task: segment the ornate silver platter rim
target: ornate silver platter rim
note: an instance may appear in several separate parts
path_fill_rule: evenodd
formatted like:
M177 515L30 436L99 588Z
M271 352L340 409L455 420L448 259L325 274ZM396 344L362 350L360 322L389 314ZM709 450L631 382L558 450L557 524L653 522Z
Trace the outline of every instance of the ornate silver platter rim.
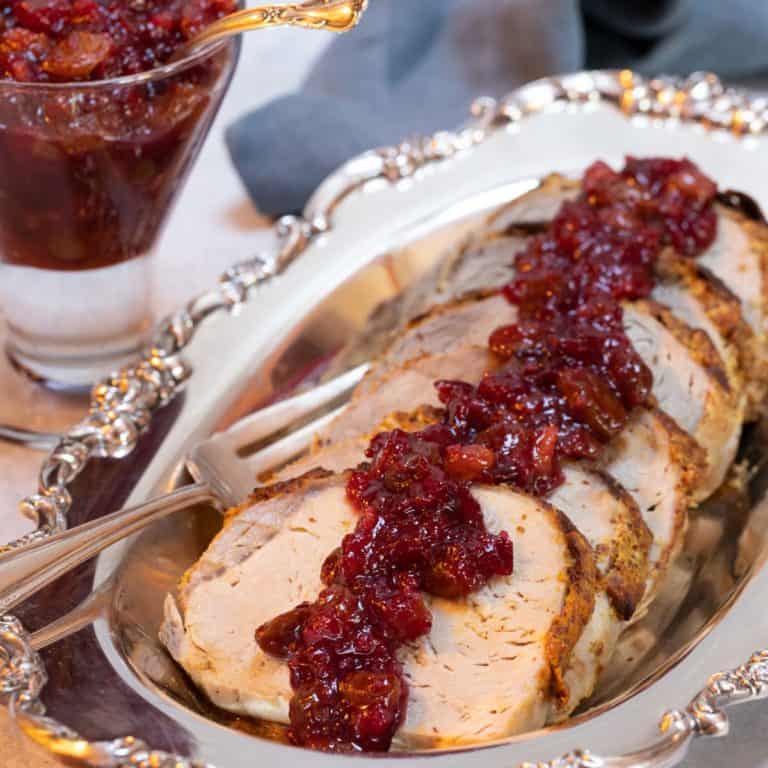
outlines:
M229 269L215 289L191 301L186 307L161 323L143 361L94 387L89 415L64 436L42 465L38 492L22 501L21 510L36 522L35 532L6 546L10 550L64 529L72 500L68 487L93 459L128 457L157 410L170 403L183 388L193 373L183 354L202 325L211 315L238 311L258 288L284 272L308 247L333 229L336 210L348 197L374 181L397 182L415 177L421 169L467 152L500 131L554 106L610 103L630 115L643 115L700 124L705 129L758 137L768 134L768 102L749 93L725 88L712 74L698 73L683 80L668 78L645 79L628 71L613 72L597 71L544 79L525 86L499 101L481 97L472 107L473 120L459 130L406 141L396 147L377 149L349 162L319 187L302 217L285 217L276 224L276 250ZM0 619L0 691L23 730L57 754L105 768L128 766L201 768L203 764L185 757L155 750L132 736L108 742L87 742L66 726L45 716L40 696L46 681L46 670L21 623L11 615ZM681 760L694 736L720 736L728 731L725 705L768 695L768 651L757 651L747 663L731 671L715 674L686 708L663 714L658 741L624 757L602 757L578 750L539 766L578 766L673 765Z

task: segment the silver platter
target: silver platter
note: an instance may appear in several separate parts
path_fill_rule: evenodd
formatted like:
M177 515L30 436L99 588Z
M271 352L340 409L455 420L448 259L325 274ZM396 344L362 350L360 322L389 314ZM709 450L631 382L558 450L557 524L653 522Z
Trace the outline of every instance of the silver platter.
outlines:
M537 81L499 102L481 98L473 107L473 120L464 128L369 153L344 166L321 186L302 217L289 217L277 224L275 250L228 271L218 286L163 323L147 359L94 389L91 414L65 437L43 466L38 493L23 501L23 510L38 522L35 539L185 483L181 459L191 444L312 378L363 328L372 309L408 286L488 210L530 189L547 172L577 173L596 158L619 162L624 154L687 154L724 186L744 191L768 207L768 105L747 93L725 90L712 75L646 81L630 72L591 72ZM164 652L157 639L163 599L221 524L213 510L195 509L168 519L123 542L0 621L0 689L23 731L52 753L101 768L129 766L243 768L261 765L321 766L339 759L286 746L276 726L240 721L211 708ZM759 425L744 436L742 457L751 470L745 486L734 484L693 514L685 549L652 612L628 634L593 699L568 723L483 748L428 753L437 766L507 768L532 760L558 766L672 765L682 760L693 737L723 735L728 727L725 704L768 695L768 650L751 655L755 648L768 648L768 615L761 602L768 586L764 457L764 430ZM359 757L356 765L378 767L395 759L402 768L423 764L424 756Z

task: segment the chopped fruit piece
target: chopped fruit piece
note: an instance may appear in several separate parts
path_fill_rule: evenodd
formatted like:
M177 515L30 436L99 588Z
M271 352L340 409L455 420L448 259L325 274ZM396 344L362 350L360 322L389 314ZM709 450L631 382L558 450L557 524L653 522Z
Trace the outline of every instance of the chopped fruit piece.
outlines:
M98 67L104 63L112 51L113 41L108 35L74 31L58 43L45 60L42 66L44 70L62 80L75 80L87 77Z
M449 475L461 480L476 480L486 471L492 468L495 463L495 456L491 448L479 445L461 445L449 446L446 450L446 469Z

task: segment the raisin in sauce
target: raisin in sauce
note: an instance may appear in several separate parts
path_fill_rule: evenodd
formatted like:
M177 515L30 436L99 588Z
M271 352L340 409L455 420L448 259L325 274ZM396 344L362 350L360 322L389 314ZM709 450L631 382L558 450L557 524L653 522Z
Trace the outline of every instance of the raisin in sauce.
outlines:
M326 750L386 750L406 713L408 690L397 655L400 646L429 632L432 620L423 594L460 599L496 577L512 573L514 548L507 533L489 534L471 490L473 482L505 484L542 497L563 482L562 460L596 457L607 442L624 428L632 411L648 403L653 377L623 331L621 301L648 297L654 285L654 261L666 244L693 258L710 244L716 235L715 185L688 160L628 158L623 171L615 172L599 161L584 173L580 198L563 205L552 224L515 258L516 277L502 292L518 309L518 322L494 330L488 345L500 363L476 385L454 380L435 383L444 408L441 422L414 433L396 430L375 435L366 453L368 460L351 474L346 493L360 515L357 527L325 561L321 576L326 587L314 604L306 603L256 629L256 639L264 651L287 660L294 694L290 705L291 739L298 744Z

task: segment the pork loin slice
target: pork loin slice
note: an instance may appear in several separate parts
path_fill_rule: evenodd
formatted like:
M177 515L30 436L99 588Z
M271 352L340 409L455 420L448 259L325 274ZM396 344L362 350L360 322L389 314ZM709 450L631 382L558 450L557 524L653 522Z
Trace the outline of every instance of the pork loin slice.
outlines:
M654 375L653 393L659 407L695 438L707 453L707 471L702 477L696 500L705 499L720 485L736 454L744 412L744 400L741 392L733 388L722 359L705 331L691 328L668 308L654 301L639 301L624 304L624 328L635 348ZM433 390L425 390L413 400L399 399L400 388L407 384L409 397L420 387L411 363L417 361L423 372L431 356L458 361L475 345L485 345L490 332L499 325L514 322L517 312L499 293L481 297L470 297L437 308L407 328L395 338L357 390L352 405L355 428L360 424L356 414L362 410L369 418L370 428L388 413L402 407L402 403L438 404ZM442 378L460 378L476 384L484 369L460 363L444 369L458 371L457 376L441 375ZM352 418L343 413L325 434L330 442L339 425ZM675 297L671 290L666 296L674 302ZM408 375L397 373L400 369L408 370ZM351 436L348 429L343 436Z
M755 333L764 341L766 330L766 297L768 293L768 227L764 224L750 220L744 214L722 205L718 205L718 233L714 242L698 259L699 263L708 269L740 299L745 319Z
M398 295L378 305L366 323L365 330L354 338L337 356L324 378L329 379L355 366L379 357L397 332L435 307L477 293L483 293L490 287L499 287L508 282L509 269L516 253L524 249L528 241L528 232L520 231L498 238L489 237L484 231L467 238L449 249L428 272Z
M580 193L580 183L555 173L547 176L541 181L540 185L529 192L509 202L492 213L486 224L486 230L495 234L502 234L522 228L542 229L554 219L563 203L576 198Z
M633 615L644 594L649 571L649 555L652 537L632 497L609 476L580 464L570 463L564 468L565 482L549 496L548 501L567 516L588 540L594 554L601 588L598 592L592 617L576 647L566 677L570 693L569 704L554 714L553 720L559 720L570 714L577 704L591 695L603 670L612 656L621 632Z
M545 503L501 487L473 488L490 531L508 530L515 544L515 574L494 581L465 600L430 599L434 627L428 637L403 649L402 658L410 692L407 718L397 735L397 747L407 749L464 744L494 739L542 726L550 714L574 647L593 610L596 573L589 547L567 519ZM254 640L254 628L302 601L314 599L322 588L318 575L323 561L356 522L356 514L345 495L345 476L308 476L263 490L229 516L225 527L180 585L177 598L167 597L161 638L173 656L215 704L232 712L286 723L291 692L286 664L263 653Z
M638 505L629 493L607 473L583 463L569 462L564 466L564 483L548 496L548 502L563 512L583 534L593 548L597 569L616 614L624 621L632 616L644 593L648 572L648 561L652 540L652 535L642 516Z
M438 303L446 303L473 293L478 293L501 287L511 280L514 273L513 264L516 256L527 247L531 234L525 231L514 230L508 234L498 236L484 231L471 235L451 254L445 260L440 278L439 289L432 297L432 304L422 308L422 314Z
M601 458L601 466L635 501L652 536L649 558L650 571L646 591L634 618L639 618L657 593L669 565L679 553L683 544L688 511L705 469L706 460L704 450L669 417L657 409L638 411L623 431L606 448Z
M699 481L694 501L704 500L721 484L736 454L744 412L744 398L732 390L721 359L706 333L690 328L667 308L653 301L639 301L624 305L624 328L637 352L652 371L654 378L653 391L658 407L694 438L706 452L706 468Z
M762 406L768 384L768 225L750 220L743 214L725 206L718 205L718 233L714 243L697 260L700 265L708 270L739 299L744 320L752 332L751 346L742 354L747 358L744 369L747 373L748 417L753 418Z
M743 316L741 302L726 286L707 269L694 260L680 257L671 249L664 249L657 263L658 281L652 294L652 299L670 309L677 318L683 321L691 328L704 330L720 357L728 378L729 385L734 393L742 393L747 400L750 411L762 399L763 377L756 373L759 362L755 335Z
M485 295L472 295L434 308L428 313L411 323L393 338L355 391L355 396L364 396L373 391L394 370L415 360L452 353L470 347L487 348L489 336L498 326L515 322L517 311L502 295L493 293Z
M321 469L334 473L341 473L346 470L353 469L366 459L365 452L372 437L381 432L397 429L414 432L438 421L442 415L442 410L432 406L423 406L407 412L396 411L389 414L374 427L369 433L356 435L324 445L315 443L310 451L281 469L268 478L269 482L285 481L296 478L313 470Z
M346 408L331 423L318 433L315 442L318 447L372 433L381 420L391 413L401 411L406 407L415 409L421 406L441 406L434 383L440 379L478 380L480 374L493 366L494 360L485 346L459 346L443 354L418 357L397 368L381 373L375 367L358 386Z

